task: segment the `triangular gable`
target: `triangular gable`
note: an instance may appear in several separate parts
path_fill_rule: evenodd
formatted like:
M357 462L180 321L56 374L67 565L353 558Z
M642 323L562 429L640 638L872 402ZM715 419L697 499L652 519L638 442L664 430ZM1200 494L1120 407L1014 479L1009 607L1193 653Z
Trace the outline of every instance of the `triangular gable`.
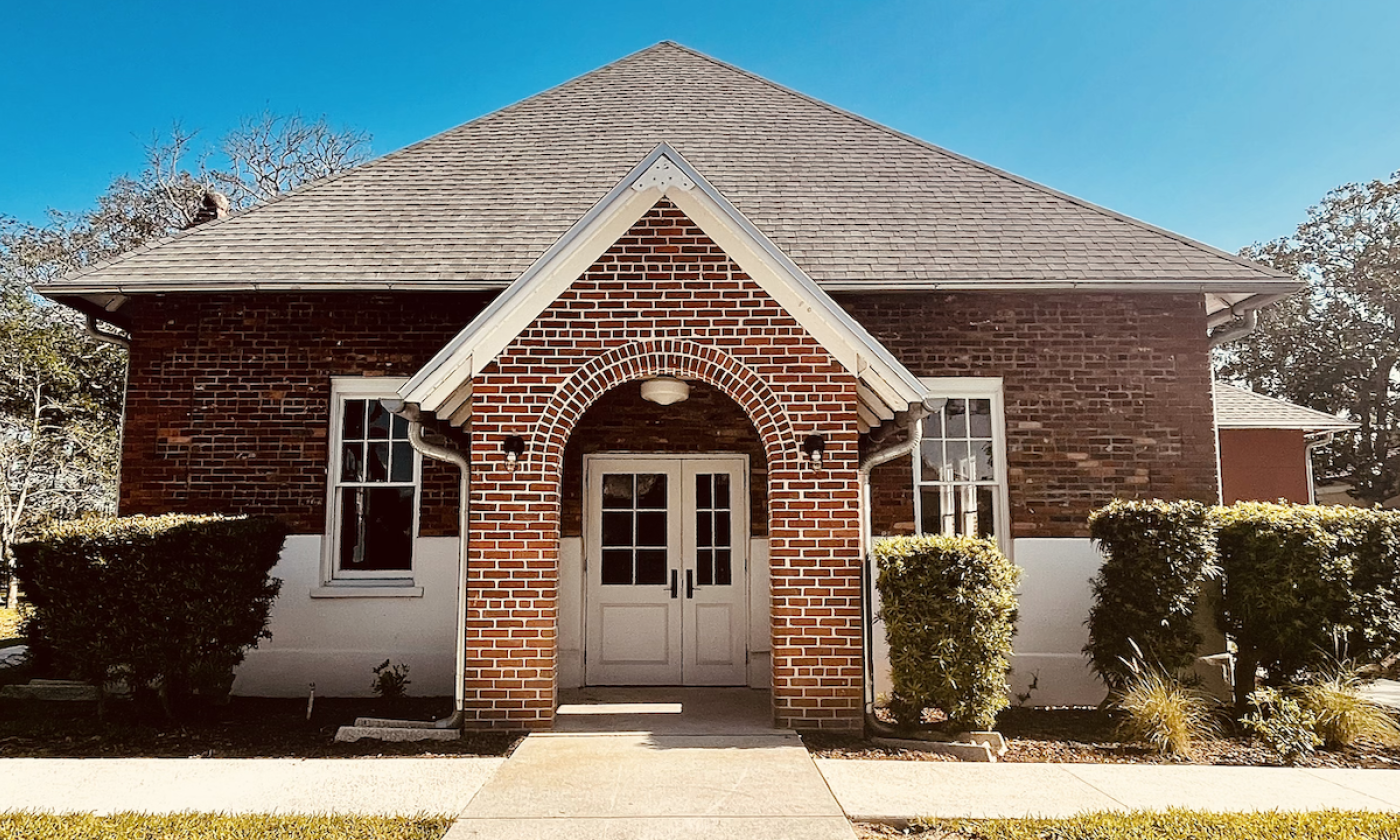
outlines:
M861 427L864 431L921 402L927 393L918 379L749 221L674 149L664 143L657 146L399 391L401 398L460 426L468 416L471 381L664 196L701 228L745 273L803 326L813 338L857 378Z

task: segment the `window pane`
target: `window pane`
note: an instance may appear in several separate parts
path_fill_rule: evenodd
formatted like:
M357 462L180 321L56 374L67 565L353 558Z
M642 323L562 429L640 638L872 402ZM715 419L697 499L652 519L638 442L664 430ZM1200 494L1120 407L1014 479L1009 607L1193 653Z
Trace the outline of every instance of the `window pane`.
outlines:
M727 549L719 549L714 552L715 558L715 576L717 585L730 585L732 581L731 558L731 552Z
M945 410L947 421L947 429L946 438L955 438L966 437L967 433L967 400L961 399L950 399Z
M701 549L697 551L696 564L696 585L705 586L712 585L714 578L714 552L710 549Z
M364 400L345 400L342 427L342 440L364 440L365 424L365 412L366 408Z
M946 449L946 460L943 480L963 481L971 479L972 471L969 461L968 445L966 441L949 440L945 445Z
M696 506L701 509L706 509L712 507L713 493L713 476L704 474L696 474Z
M626 474L605 474L603 478L603 494L602 507L607 508L631 508L633 499L633 476Z
M975 461L975 479L981 481L995 480L995 475L993 449L993 442L989 440L976 440L971 442L972 453Z
M637 508L664 509L667 503L667 476L663 474L638 474L636 478L637 492Z
M727 473L720 473L714 475L715 485L715 496L714 507L726 509L730 507L730 475Z
M942 442L938 440L926 440L921 443L921 457L922 473L921 480L926 481L942 480L943 476L942 466L943 462L943 455Z
M391 437L396 440L407 440L408 436L408 421L402 417L394 415L392 421L392 428Z
M630 585L632 581L632 551L624 549L625 550L606 550L602 552L601 581L603 585Z
M920 533L927 535L936 535L944 533L942 496L944 488L934 487L921 489L921 514Z
M363 450L364 444L360 442L347 443L342 447L341 466L341 481L362 481L364 474Z
M367 400L369 437L373 439L385 439L389 437L390 414L384 410L379 400Z
M928 400L930 414L924 419L924 438L943 438L943 423L942 412L947 400Z
M989 538L995 537L995 488L985 486L977 487L977 536Z
M601 544L605 547L625 547L629 548L633 546L633 514L629 511L609 511L602 514Z
M636 552L637 566L636 572L637 576L636 581L638 585L664 585L668 583L667 576L667 552L663 549L643 549Z
M730 531L731 527L730 515L728 511L717 511L714 515L714 540L713 545L720 547L726 547L730 545L731 539Z
M412 488L343 488L341 494L340 565L342 569L359 571L406 570L411 569L413 508L415 492Z
M696 515L696 534L695 539L697 547L706 548L714 545L712 513L708 511L699 511Z
M387 480L388 474L389 443L370 443L368 447L365 480L380 482Z
M404 442L394 442L392 446L392 457L391 480L395 482L409 482L413 481L414 463L414 454L411 444Z
M637 513L637 545L641 546L664 547L668 544L667 539L667 515L665 511L651 511Z
M991 401L987 399L974 399L968 401L969 409L969 433L972 438L988 438L992 437L991 410Z

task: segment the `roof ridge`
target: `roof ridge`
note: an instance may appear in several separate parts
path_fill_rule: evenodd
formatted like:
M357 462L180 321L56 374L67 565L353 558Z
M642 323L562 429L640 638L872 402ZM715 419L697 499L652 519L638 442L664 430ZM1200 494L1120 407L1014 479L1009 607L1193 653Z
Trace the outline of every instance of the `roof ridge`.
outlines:
M1290 277L1287 274L1183 235L1014 174L973 158L963 155L804 93L676 42L662 41L667 44L726 69L760 82L776 90L799 98L830 111L914 144L1022 185L1071 202L1086 209L1170 238L1180 243L1217 257L1222 257L1267 276Z
M633 52L521 99L344 170L305 182L290 190L279 193L266 201L240 210L227 216L171 233L64 275L53 284L73 281L98 271L121 263L153 248L206 231L245 217L261 209L275 205L288 198L322 187L350 174L368 171L422 146L463 130L477 123L511 111L541 97L602 73L664 45L685 50L682 46L672 41L663 41Z

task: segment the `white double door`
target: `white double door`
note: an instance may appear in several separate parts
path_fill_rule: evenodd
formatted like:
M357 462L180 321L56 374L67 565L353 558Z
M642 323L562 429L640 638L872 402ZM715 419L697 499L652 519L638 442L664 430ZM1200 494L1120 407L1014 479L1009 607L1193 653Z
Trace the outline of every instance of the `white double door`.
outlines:
M589 456L585 462L584 576L585 580L585 681L591 685L745 685L747 676L748 526L747 459L742 457Z

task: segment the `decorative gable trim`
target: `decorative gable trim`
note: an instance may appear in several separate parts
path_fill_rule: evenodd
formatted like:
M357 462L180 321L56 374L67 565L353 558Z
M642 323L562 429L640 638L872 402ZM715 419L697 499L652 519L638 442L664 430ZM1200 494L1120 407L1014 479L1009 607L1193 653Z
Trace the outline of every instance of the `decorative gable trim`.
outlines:
M401 398L460 426L469 412L470 382L662 197L668 198L713 240L745 273L800 323L832 356L859 380L861 430L871 428L922 401L926 389L903 365L733 206L675 150L663 142L651 152L400 390Z

